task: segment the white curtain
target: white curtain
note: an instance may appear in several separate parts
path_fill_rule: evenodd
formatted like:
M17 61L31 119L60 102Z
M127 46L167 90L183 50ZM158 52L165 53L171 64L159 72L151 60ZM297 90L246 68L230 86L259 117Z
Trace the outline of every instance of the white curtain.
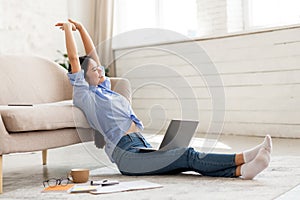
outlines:
M94 43L96 47L97 52L98 52L101 63L103 65L107 68L109 68L109 75L114 77L115 73L115 72L113 60L112 43L113 26L114 4L114 0L95 0L95 6L94 13L95 11L94 20Z

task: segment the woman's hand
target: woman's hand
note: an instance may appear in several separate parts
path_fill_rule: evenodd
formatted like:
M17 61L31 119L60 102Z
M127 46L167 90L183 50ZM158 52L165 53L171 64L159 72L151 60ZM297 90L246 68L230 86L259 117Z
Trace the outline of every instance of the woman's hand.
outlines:
M73 23L69 22L58 22L55 26L59 27L62 30L64 30L66 46L67 50L67 54L71 65L72 66L71 71L72 73L76 73L81 70L81 68L79 60L77 53L77 48L74 37L72 31L76 31L76 27Z
M77 28L76 27L73 23L67 22L60 22L58 23L54 26L58 26L61 30L65 30L67 28L65 27L69 27L74 31L76 31Z
M71 19L68 19L69 22L73 24L76 28L76 29L80 31L82 29L83 25L79 22L75 21Z

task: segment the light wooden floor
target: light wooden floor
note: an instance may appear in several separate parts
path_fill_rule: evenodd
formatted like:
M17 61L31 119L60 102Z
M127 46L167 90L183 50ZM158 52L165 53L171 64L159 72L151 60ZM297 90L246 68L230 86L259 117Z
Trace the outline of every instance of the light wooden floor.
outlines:
M48 161L46 166L42 166L42 153L38 152L19 154L3 155L4 194L0 195L0 199L16 199L21 195L20 192L30 193L31 199L40 199L41 191L43 188L42 184L43 180L50 178L58 178L67 176L68 171L73 168L88 168L92 170L98 169L103 167L110 168L113 166L106 156L103 150L97 150L92 143L87 143L56 149L48 150ZM269 169L268 172L259 179L252 182L226 179L228 188L230 184L236 185L241 183L248 187L255 185L252 189L259 189L258 184L262 187L268 187L265 181L274 176L269 174L275 169L274 174L280 175L280 170L289 168L289 163L280 163L282 157L286 157L290 160L294 157L299 157L300 139L273 139L273 148L274 166ZM260 137L224 136L220 136L214 152L228 152L226 153L238 152L252 147L261 142L264 138ZM187 188L182 188L182 190L189 190L188 187L194 191L195 184L203 187L207 184L208 188L201 188L209 191L209 184L221 184L225 179L211 179L213 178L192 179L189 177L151 177L148 178L155 181L161 181L166 184L165 190L174 190L174 199L177 199L174 188L176 185L175 180L181 179ZM281 188L280 199L286 199L293 194L299 196L299 187L295 187L300 183L300 172L289 178L294 182L285 188ZM203 138L196 138L193 142L193 146L197 149L203 142ZM159 137L150 137L148 142L153 143L159 141ZM300 168L300 164L297 159L296 163L294 162L291 170ZM127 179L130 177L116 175L119 180ZM56 195L47 197L48 198L58 198L57 193ZM88 200L97 196L86 196ZM250 193L255 198L255 190ZM275 195L271 195L272 199L280 194ZM159 190L154 193L160 194ZM286 181L289 177L284 177ZM172 191L168 197L172 196ZM188 186L190 180L191 186ZM269 188L271 192L274 189ZM160 195L167 195L164 193ZM294 172L288 172L291 174ZM261 197L257 199L263 199ZM203 196L210 194L208 193Z

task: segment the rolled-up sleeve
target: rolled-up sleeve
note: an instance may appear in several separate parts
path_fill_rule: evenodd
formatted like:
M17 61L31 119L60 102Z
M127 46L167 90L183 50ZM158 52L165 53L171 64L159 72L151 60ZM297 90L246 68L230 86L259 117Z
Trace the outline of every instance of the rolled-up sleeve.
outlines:
M81 71L80 71L76 73L68 73L68 75L70 82L72 86L81 87L87 87L87 90L89 86L88 84L85 80L84 77L84 73L82 69Z
M73 103L81 108L85 105L90 105L87 103L90 103L91 99L89 93L89 85L84 78L84 73L82 69L81 71L71 74L72 73L68 73L68 75L70 82L73 87Z
M109 77L105 77L105 81L100 84L102 86L108 89L111 89L111 83Z

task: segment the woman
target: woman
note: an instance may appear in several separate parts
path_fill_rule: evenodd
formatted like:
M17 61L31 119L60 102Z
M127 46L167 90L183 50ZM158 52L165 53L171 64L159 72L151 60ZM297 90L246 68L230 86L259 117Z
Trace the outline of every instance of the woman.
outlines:
M182 148L166 151L159 151L148 153L142 153L136 147L152 147L140 133L143 129L142 123L137 117L133 111L129 102L119 94L110 90L110 79L104 76L103 68L95 51L94 45L87 31L81 23L69 19L68 22L61 23L57 23L56 26L60 27L65 33L67 52L71 66L71 73L68 74L71 83L74 87L73 101L75 106L79 107L84 113L91 127L96 130L102 133L106 142L105 150L111 161L116 163L121 173L127 175L140 175L173 174L192 170L206 176L227 177L241 177L247 179L252 179L269 165L272 146L271 136L267 135L262 143L252 149L236 154L219 154L198 152L191 148ZM77 53L77 49L72 31L79 31L87 56L82 57L78 57Z

